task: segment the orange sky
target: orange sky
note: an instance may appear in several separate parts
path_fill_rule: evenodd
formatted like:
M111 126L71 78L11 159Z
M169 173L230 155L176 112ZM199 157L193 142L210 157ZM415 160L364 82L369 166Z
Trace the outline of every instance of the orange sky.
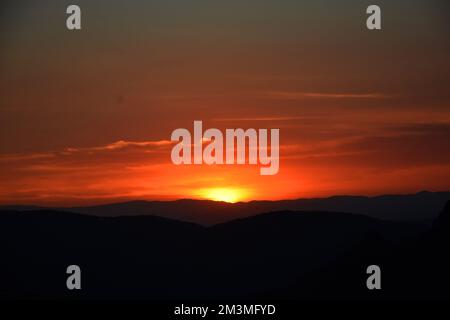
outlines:
M53 0L27 6L9 4L0 31L0 204L76 205L136 199L207 198L230 201L326 196L338 194L363 194L406 193L424 190L450 190L450 90L450 73L448 33L447 5L443 1L380 3L390 14L383 19L384 30L370 34L364 27L364 3L349 0L342 5L321 1L245 1L235 2L200 3L130 2L126 4L102 1L94 4L81 0L80 5L85 12L85 26L79 33L65 30L60 8ZM205 128L280 128L280 170L276 176L259 176L259 166L244 165L201 166L174 166L170 159L170 134L176 128L192 128L194 120L202 120ZM414 19L404 16L405 4Z

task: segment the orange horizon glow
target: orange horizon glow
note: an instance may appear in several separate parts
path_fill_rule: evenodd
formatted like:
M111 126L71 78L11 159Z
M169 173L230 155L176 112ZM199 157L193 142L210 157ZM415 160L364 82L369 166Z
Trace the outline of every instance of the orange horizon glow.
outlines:
M425 162L419 166L413 163L406 166L410 158L397 158L402 154L392 154L393 158L374 158L374 152L346 150L347 142L337 149L340 143L327 144L319 149L315 146L298 146L286 143L281 146L280 172L273 176L261 176L257 165L174 165L169 161L172 144L161 141L133 142L122 141L104 146L79 148L71 147L58 152L27 154L15 154L0 156L1 169L0 174L0 204L28 204L58 206L89 205L135 200L153 200L202 199L232 203L256 200L277 200L322 197L337 195L368 195L416 193L423 190L436 191L450 190L449 180L450 165ZM391 161L406 163L404 167L393 170Z

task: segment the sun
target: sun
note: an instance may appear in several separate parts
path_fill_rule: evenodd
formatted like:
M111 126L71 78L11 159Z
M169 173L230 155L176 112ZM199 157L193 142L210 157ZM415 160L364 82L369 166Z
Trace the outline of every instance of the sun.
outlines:
M211 200L217 201L221 201L231 203L235 203L241 201L245 198L247 193L245 190L237 188L210 188L206 189L202 189L199 193L201 197Z

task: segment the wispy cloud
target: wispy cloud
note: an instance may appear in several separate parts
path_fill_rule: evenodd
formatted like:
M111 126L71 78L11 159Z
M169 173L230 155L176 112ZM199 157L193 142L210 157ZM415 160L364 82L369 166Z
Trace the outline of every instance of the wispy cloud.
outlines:
M318 92L305 92L283 91L272 91L267 93L267 96L276 99L293 100L309 98L316 99L384 99L389 98L392 96L382 93L340 93Z
M305 116L268 116L266 117L246 117L226 118L215 118L211 120L216 121L265 121L285 121L298 120L302 120L315 118L317 117Z
M26 153L20 154L16 153L12 154L0 154L0 162L36 161L46 160L57 157L79 154L91 155L94 153L99 153L120 150L133 148L136 149L143 149L143 152L150 152L153 150L158 150L167 147L175 143L169 140L145 141L128 141L120 140L106 145L87 147L68 147L61 150L33 153Z
M132 147L158 147L167 146L173 143L173 142L169 140L149 141L140 141L142 142L120 140L106 145L93 147L78 148L70 147L65 149L66 152L92 151L110 151Z
M28 154L6 154L0 155L0 161L16 162L17 161L37 160L46 159L54 157L54 153L32 153Z

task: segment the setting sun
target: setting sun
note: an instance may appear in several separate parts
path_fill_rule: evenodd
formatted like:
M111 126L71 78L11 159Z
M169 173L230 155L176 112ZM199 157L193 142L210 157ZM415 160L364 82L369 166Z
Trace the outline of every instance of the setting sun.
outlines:
M217 201L221 201L225 202L234 203L242 200L246 197L247 193L245 190L233 188L213 188L209 189L205 189L200 191L200 196L207 199Z

